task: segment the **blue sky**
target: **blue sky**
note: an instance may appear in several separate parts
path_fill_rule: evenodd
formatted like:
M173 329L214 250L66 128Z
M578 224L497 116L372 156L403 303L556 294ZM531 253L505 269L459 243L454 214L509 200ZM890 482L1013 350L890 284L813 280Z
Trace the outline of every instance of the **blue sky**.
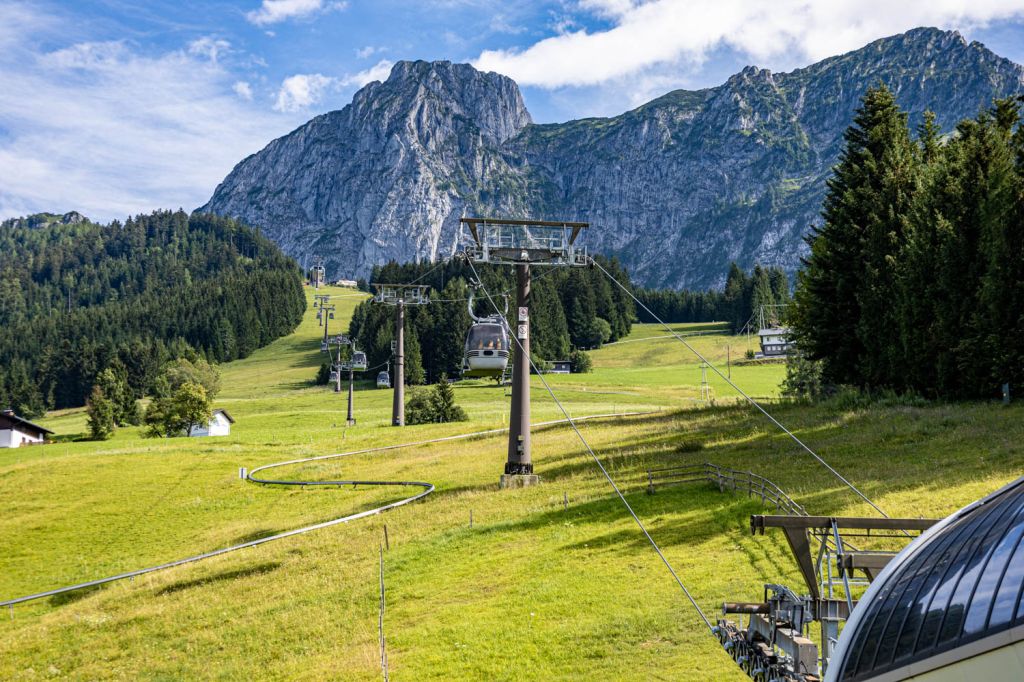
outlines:
M443 59L466 62L516 78L535 122L620 113L672 89L715 86L748 63L784 71L862 46L871 40L924 24L954 29L1018 63L1024 63L1024 0L702 0L560 0L545 2L474 0L212 0L155 0L132 2L125 0L0 0L0 218L44 210L79 210L96 219L107 220L158 208L193 208L204 202L235 163L319 113L344 106L364 83L386 77L393 62L404 59Z

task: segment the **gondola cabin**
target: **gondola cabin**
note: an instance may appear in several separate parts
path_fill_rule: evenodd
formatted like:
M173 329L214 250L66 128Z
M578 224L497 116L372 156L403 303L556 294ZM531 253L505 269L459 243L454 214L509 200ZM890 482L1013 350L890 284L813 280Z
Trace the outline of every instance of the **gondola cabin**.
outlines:
M390 388L391 386L390 377L388 371L382 371L377 375L376 382L377 388L382 389Z
M357 351L352 353L351 362L351 369L358 371L363 371L367 369L367 357L365 352Z
M463 377L498 377L502 375L508 363L510 346L508 333L504 324L492 317L472 325L467 333L464 352Z
M339 379L339 371L335 369L332 369L329 374L329 379L330 383L336 383Z

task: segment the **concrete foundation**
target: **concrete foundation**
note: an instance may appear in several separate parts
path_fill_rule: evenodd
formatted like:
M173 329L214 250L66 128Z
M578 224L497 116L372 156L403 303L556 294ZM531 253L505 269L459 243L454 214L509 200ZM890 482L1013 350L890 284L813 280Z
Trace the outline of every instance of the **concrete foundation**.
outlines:
M533 474L502 474L500 480L500 489L521 488L533 486L540 484L540 476Z

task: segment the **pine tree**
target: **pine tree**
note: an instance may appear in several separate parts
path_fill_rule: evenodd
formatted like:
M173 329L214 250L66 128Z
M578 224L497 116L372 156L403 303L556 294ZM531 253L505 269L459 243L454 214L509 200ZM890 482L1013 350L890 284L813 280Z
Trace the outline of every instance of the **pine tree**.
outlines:
M112 435L115 428L115 406L113 401L106 397L100 385L94 386L87 404L87 411L88 417L87 422L91 438L95 440L108 440Z
M757 264L753 270L751 306L752 312L756 320L760 320L763 314L764 322L768 326L775 318L776 312L774 308L776 301L768 271Z
M418 335L415 331L415 327L407 321L407 327L404 342L404 364L405 380L408 385L422 385L425 381L425 374Z
M435 387L434 406L434 412L438 422L445 422L466 421L468 417L463 408L456 404L454 390L445 375L441 375L440 379Z
M861 383L870 386L900 386L902 354L893 338L893 331L898 328L898 316L892 304L897 292L897 266L906 242L906 228L914 195L918 185L918 155L910 136L906 114L899 109L891 92L883 87L868 92L865 98L865 146L859 155L863 166L862 184L853 190L858 202L859 213L854 216L863 232L863 249L859 265L863 270L856 294L861 311L856 330L863 348L859 371Z
M906 115L899 110L889 89L882 86L867 90L852 126L844 133L846 147L827 186L822 225L813 229L808 241L811 250L799 275L792 320L795 337L804 354L811 360L823 359L823 378L826 382L871 385L887 382L893 375L896 358L884 339L895 327L891 305L895 292L895 265L904 242L905 222L916 183L916 154L908 136Z
M730 266L726 281L723 304L727 318L734 333L738 333L747 323L752 314L748 292L751 288L751 280L734 261Z

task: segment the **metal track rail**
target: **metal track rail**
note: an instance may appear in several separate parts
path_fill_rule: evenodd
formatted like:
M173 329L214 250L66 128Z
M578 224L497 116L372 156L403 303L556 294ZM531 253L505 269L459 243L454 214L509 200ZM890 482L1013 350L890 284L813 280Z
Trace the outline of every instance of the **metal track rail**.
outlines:
M410 486L422 488L417 494L371 509L200 554L116 575L1 601L0 606L12 608L18 604L89 588L191 563L313 531L375 515L420 500L434 491L435 487L432 483L419 481L380 481L360 480L338 481L315 481L256 478L253 474L275 468L316 461L341 458L464 439L478 438L507 432L507 427L387 446L278 462L258 467L248 473L247 480L259 484L290 486L342 486L353 485L376 486ZM575 421L649 415L653 412L627 412L592 415L575 419ZM533 424L534 428L566 424L569 420L562 419Z

